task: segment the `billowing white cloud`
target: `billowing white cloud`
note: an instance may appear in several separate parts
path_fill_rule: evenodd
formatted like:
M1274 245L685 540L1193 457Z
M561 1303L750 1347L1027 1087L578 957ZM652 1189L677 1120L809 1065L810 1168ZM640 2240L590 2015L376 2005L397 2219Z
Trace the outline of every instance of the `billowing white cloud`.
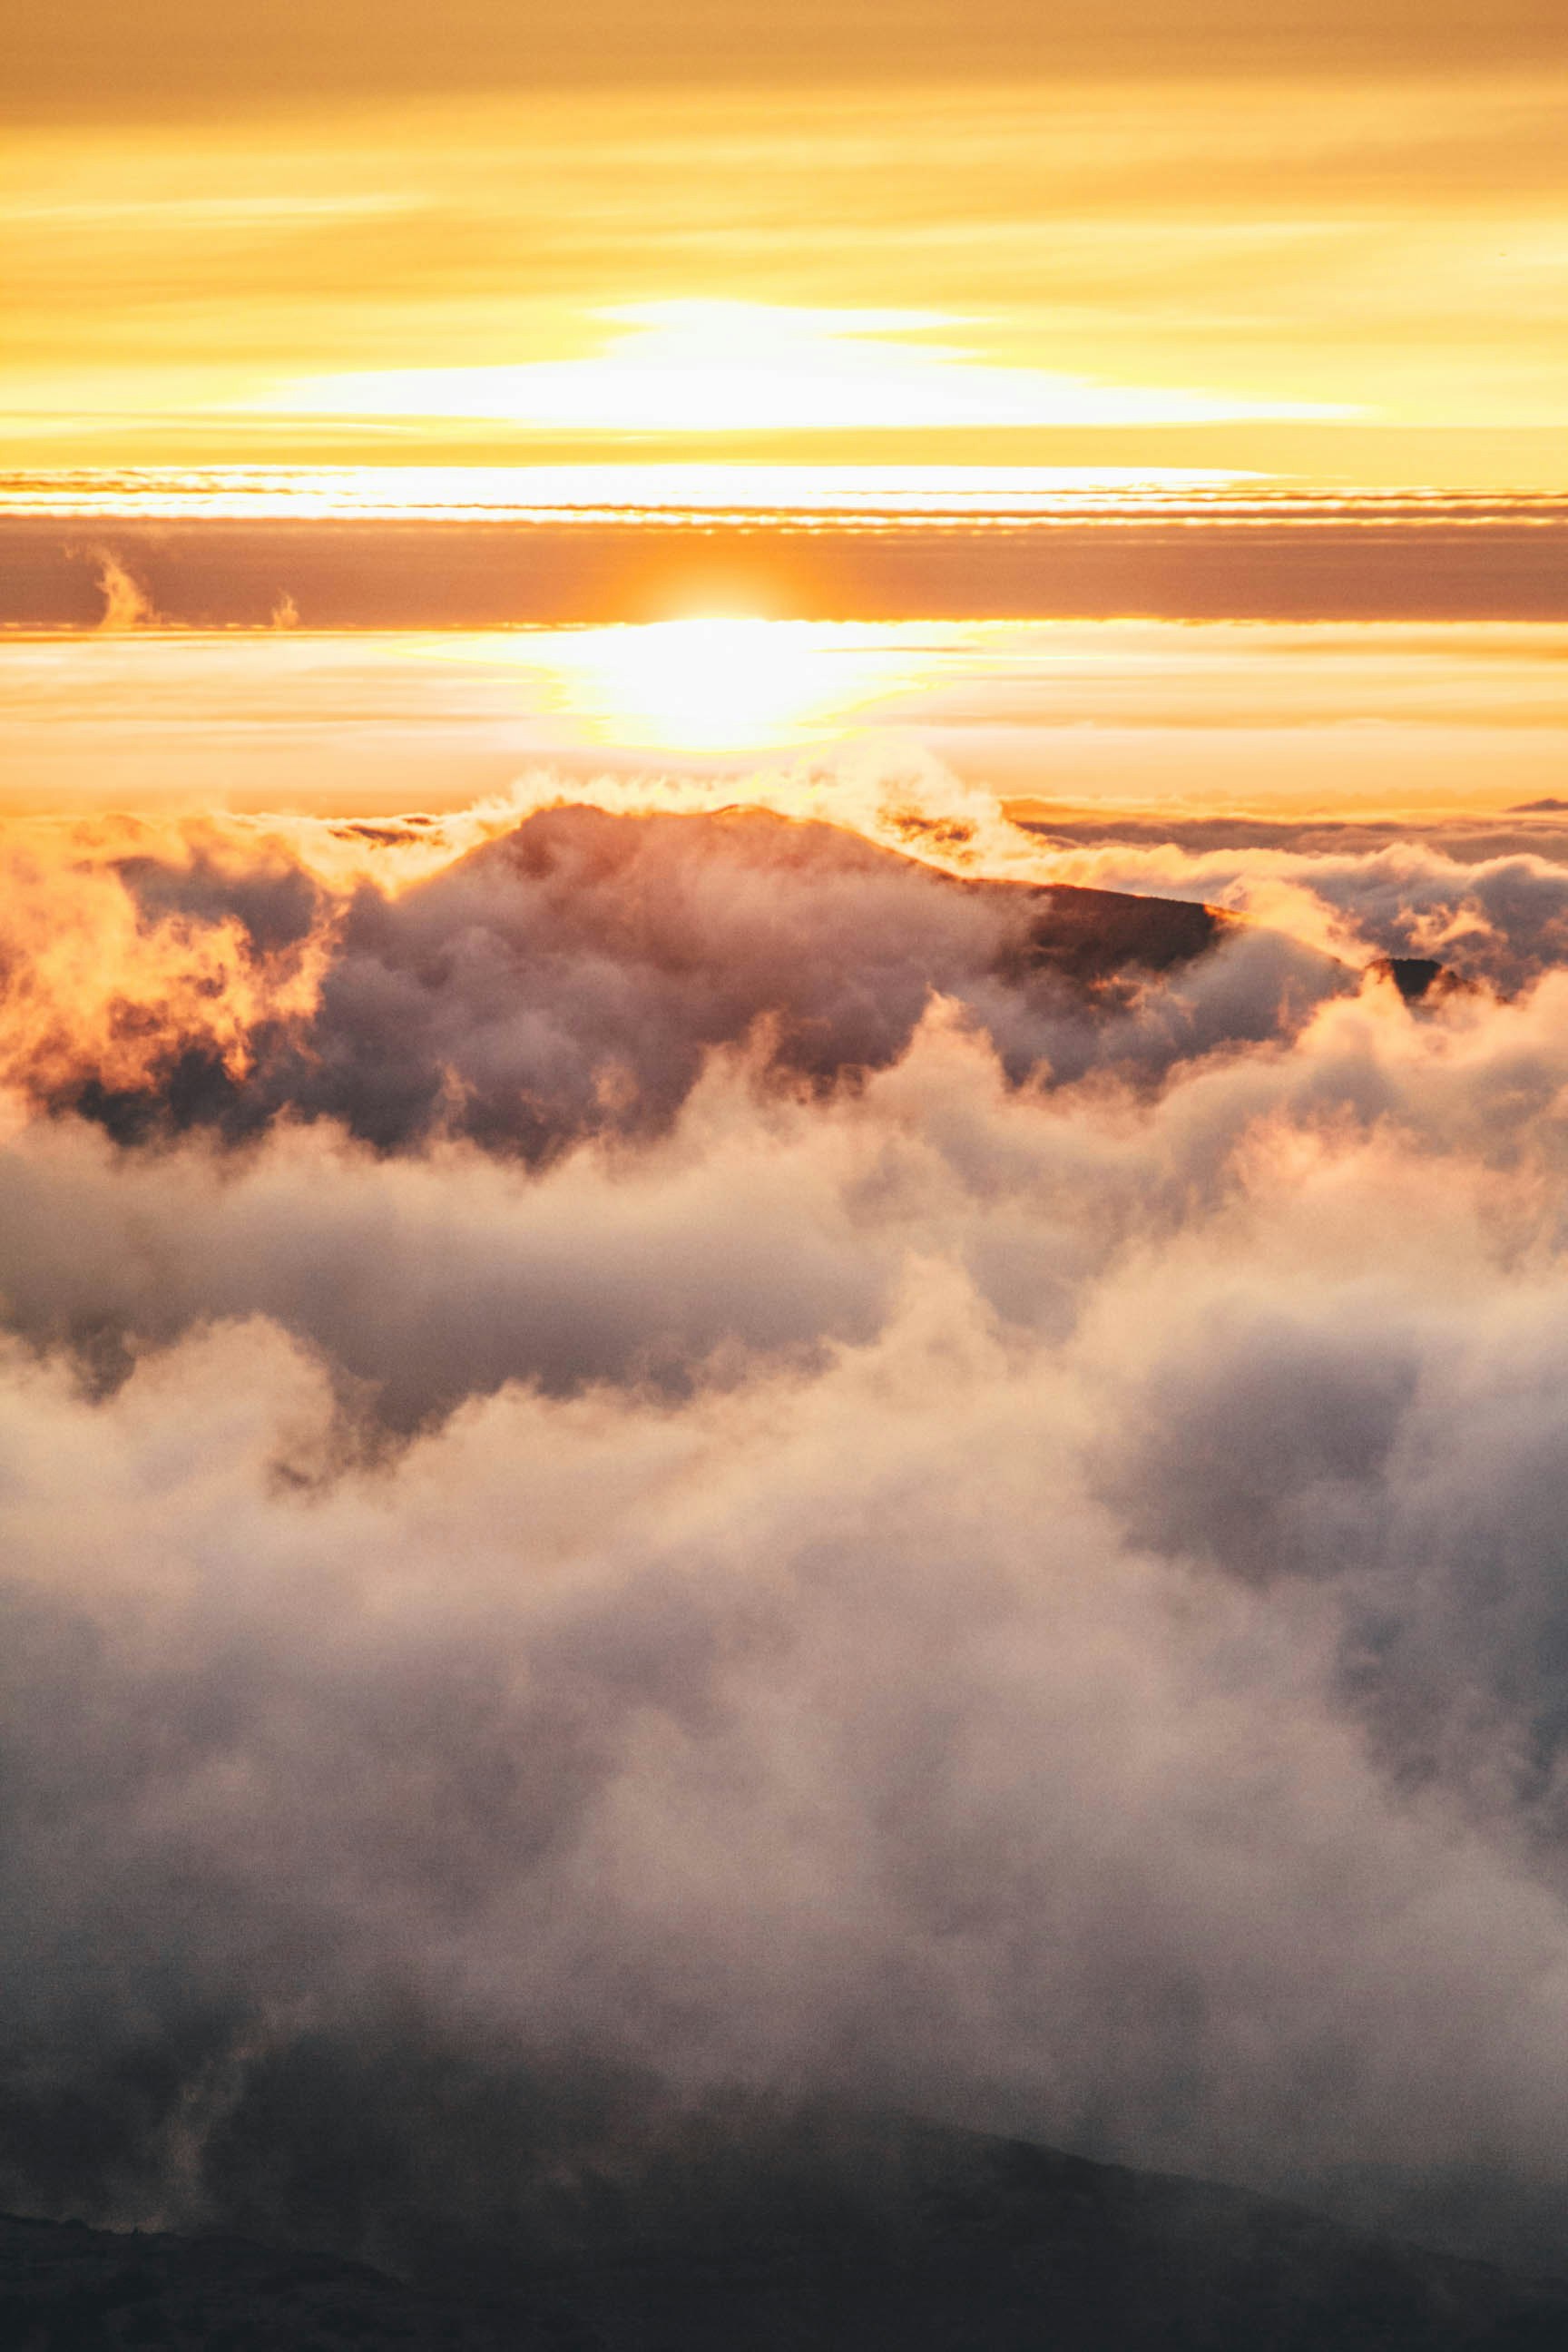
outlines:
M5 2193L112 2217L285 2223L375 2249L408 2210L480 2196L448 2140L486 2083L514 2086L483 2195L545 2210L544 2183L638 2149L648 2107L825 2095L995 2121L1169 2165L1300 2186L1343 2166L1489 2165L1517 2191L1560 2197L1568 1950L1562 1798L1568 1663L1561 1551L1568 983L1528 894L1488 901L1530 984L1406 1005L1390 982L1243 931L1135 977L1032 966L1021 948L1041 907L773 822L643 818L563 812L389 899L312 881L278 845L116 866L166 973L175 1055L144 1053L111 1089L34 1086L0 1158L0 1541L9 1987L0 2018ZM355 1086L442 1066L445 1096L374 1133ZM1393 869L1330 860L1322 901L1375 931ZM374 2078L329 2212L310 2183L312 2139ZM225 1086L189 1061L192 1008L240 989ZM549 1087L550 1055L495 1046L534 1023L599 1088Z

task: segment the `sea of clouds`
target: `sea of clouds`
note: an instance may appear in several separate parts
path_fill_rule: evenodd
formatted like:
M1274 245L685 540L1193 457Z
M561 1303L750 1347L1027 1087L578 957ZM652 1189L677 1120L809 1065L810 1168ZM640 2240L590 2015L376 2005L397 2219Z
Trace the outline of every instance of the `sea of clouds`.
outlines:
M585 2181L640 2177L661 2149L820 2101L952 2117L1142 2162L1314 2193L1440 2182L1457 2237L1568 2200L1568 870L1535 856L1454 859L1436 839L1359 851L1035 842L963 811L723 812L618 786L586 804L372 830L227 820L13 828L7 838L0 1216L0 2205L116 2221L291 2231L386 2257L419 2228L581 2233ZM1054 877L1188 901L1098 961ZM1453 977L1408 1003L1378 960L1434 956ZM1271 920L1192 922L1204 898Z

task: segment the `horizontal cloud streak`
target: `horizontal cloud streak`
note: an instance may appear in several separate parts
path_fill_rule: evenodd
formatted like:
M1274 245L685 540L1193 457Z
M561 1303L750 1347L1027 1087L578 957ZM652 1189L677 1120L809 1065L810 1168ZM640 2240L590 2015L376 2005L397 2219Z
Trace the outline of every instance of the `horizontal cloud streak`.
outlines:
M990 518L796 513L625 511L520 518L363 518L145 521L95 513L90 544L71 518L13 512L0 520L7 563L1 622L39 629L98 627L132 594L171 626L266 627L285 591L310 629L484 628L512 625L647 622L711 604L811 620L1156 617L1175 619L1550 621L1568 615L1568 510L1560 498L1299 498L1251 502L1242 496L1195 502L1064 500L1057 514ZM106 548L127 590L107 605L102 583Z

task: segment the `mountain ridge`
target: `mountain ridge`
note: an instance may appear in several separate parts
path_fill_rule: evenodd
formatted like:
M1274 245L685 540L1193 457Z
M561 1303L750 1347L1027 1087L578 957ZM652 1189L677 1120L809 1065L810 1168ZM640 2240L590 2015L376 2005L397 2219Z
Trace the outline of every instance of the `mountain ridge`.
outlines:
M749 2223L718 2194L710 2210L684 2211L658 2196L622 2213L622 2242L544 2259L478 2240L412 2251L414 2276L400 2280L341 2252L271 2245L232 2234L121 2233L72 2222L0 2216L0 2327L17 2352L1557 2352L1568 2339L1568 2279L1516 2277L1483 2261L1432 2252L1242 2189L1087 2159L1020 2141L900 2122L872 2126L819 2172L773 2175L771 2198L742 2189Z

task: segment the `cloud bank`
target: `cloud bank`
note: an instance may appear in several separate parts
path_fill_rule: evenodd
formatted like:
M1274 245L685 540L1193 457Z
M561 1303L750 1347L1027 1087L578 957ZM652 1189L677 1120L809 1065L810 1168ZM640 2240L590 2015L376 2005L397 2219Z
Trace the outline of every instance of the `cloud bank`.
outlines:
M0 1163L0 1505L6 1989L0 2009L0 2201L108 2220L240 2223L386 2253L421 2230L577 2242L614 2183L816 2099L961 2116L1138 2160L1300 2189L1368 2167L1385 2181L1485 2168L1519 2209L1561 2200L1568 1979L1563 1446L1568 985L1535 869L1505 887L1427 851L1297 862L1297 936L1052 894L1051 884L904 860L866 835L771 817L545 808L468 850L204 826L14 843L9 1127ZM1461 959L1478 903L1489 926L1472 984L1410 1004L1366 963L1437 935Z
M341 513L330 516L96 514L89 541L65 489L58 515L32 503L0 514L0 624L28 630L268 628L281 611L312 630L445 629L657 622L713 600L776 618L819 622L1152 619L1181 621L1558 623L1568 616L1568 504L1560 494L1169 497L1140 503L1068 495L1052 512L961 516L804 507L660 509L637 502L635 481L595 509L459 508L435 515ZM508 377L552 376L538 369L446 371L454 431L477 429L476 401L504 402ZM1114 410L1224 404L1217 394L1148 392L1060 378L1082 410L1099 400L1114 434ZM370 432L388 379L371 374L327 379L321 403L364 402L357 430ZM891 394L856 386L859 404L888 424ZM674 395L684 412L704 396L701 371ZM827 389L799 430L828 432ZM1344 433L1350 425L1309 421L1274 429ZM839 433L876 431L849 410ZM668 425L664 429L673 463L687 462ZM1252 415L1279 415L1288 404L1252 403ZM1028 372L973 369L985 381ZM1203 430L1173 422L1144 432ZM942 432L981 431L956 420Z

